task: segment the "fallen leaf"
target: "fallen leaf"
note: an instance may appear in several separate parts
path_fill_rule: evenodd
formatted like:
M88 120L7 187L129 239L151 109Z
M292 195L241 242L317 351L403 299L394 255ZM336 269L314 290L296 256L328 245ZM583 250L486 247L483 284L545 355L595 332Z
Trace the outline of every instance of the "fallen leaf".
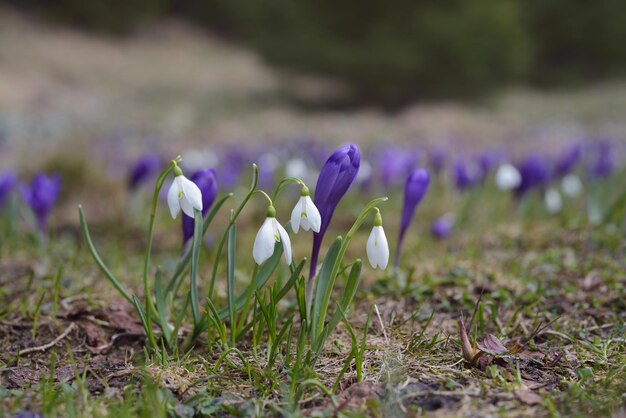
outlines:
M477 346L480 350L484 352L495 356L500 355L506 354L510 351L500 342L501 341L492 334L486 333L482 341L483 342L477 342Z

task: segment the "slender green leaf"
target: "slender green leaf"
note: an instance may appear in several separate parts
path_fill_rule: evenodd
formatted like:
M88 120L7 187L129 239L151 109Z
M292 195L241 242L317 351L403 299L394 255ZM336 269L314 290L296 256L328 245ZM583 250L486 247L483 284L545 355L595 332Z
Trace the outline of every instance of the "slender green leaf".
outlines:
M194 231L191 254L192 252L190 279L190 294L191 298L192 314L194 322L194 335L201 321L199 307L199 302L197 288L197 279L198 265L202 240L202 213L198 210L194 210Z
M128 302L132 304L133 300L129 293L128 294L121 283L109 269L99 255L92 241L82 207L83 206L79 205L79 217L81 228L85 241L87 242L88 248L94 260L102 272L118 291Z
M318 335L323 326L335 279L334 274L334 266L340 253L343 239L339 237L333 242L326 255L318 276L315 290L315 296L312 309L310 322L312 327L311 331L313 340L317 339Z
M235 298L235 274L236 252L236 223L232 223L229 229L228 238L227 261L227 286L228 306L231 329L231 342L234 347L235 343L235 338L237 333L236 326L236 318L235 311L236 313ZM233 214L231 210L231 218Z
M155 276L155 294L156 306L161 330L166 343L167 343L168 347L171 347L171 332L170 327L168 323L168 311L166 301L166 295L165 295L162 283L162 271L158 267Z
M191 251L187 251L177 265L172 276L169 281L165 293L168 294L172 291L177 281L182 275L190 260L192 255ZM203 223L203 229L202 236L204 236L214 218L219 210L228 199L234 195L230 193L221 198L216 202L213 205L211 209L205 219Z
M342 297L333 315L328 323L324 328L321 334L321 336L314 341L315 351L319 354L323 348L325 341L341 320L342 313L347 313L352 302L356 294L360 280L360 276L362 265L361 260L357 260L352 266Z

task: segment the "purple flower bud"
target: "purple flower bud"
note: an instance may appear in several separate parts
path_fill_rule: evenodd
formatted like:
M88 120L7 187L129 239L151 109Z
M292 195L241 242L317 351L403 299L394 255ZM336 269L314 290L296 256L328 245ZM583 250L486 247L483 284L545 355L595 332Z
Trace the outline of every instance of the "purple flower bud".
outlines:
M137 188L145 181L153 176L165 167L164 161L157 154L145 154L138 159L134 164L131 170L128 181L128 187L132 190Z
M454 216L451 214L446 214L438 219L432 224L431 228L431 232L434 237L438 239L444 239L448 237L451 233L454 225Z
M310 278L315 276L319 252L324 235L337 205L342 198L351 186L357 175L360 164L360 154L357 145L347 145L336 150L327 160L321 170L317 182L315 191L314 202L320 213L321 221L320 233L314 233L314 237L310 269Z
M1 210L4 206L8 197L15 187L17 183L17 174L12 170L6 170L0 174L0 208Z
M534 154L527 157L518 168L521 175L521 181L519 185L515 190L516 196L520 197L527 193L531 189L539 187L545 187L549 182L552 176L552 171L548 162L539 155Z
M190 180L197 185L202 193L202 212L203 218L207 214L215 199L218 189L217 179L215 170L211 168L197 171L190 178ZM194 219L184 214L182 215L183 246L193 235L194 229Z
M428 189L430 180L429 172L425 169L417 169L410 174L406 181L404 192L404 201L401 221L396 252L395 264L397 268L405 234L414 216L417 207L425 195Z
M37 219L39 229L44 232L47 228L47 221L52 209L58 198L61 186L61 178L59 174L54 174L49 177L42 173L38 173L34 178L30 186L24 184L19 188L23 199L32 209Z

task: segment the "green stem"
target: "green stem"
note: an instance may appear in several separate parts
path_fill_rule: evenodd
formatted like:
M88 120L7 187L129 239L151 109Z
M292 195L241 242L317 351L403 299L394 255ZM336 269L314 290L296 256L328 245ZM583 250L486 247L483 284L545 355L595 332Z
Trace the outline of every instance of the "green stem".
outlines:
M148 277L150 264L150 260L155 220L159 193L167 176L174 168L180 160L180 156L171 161L164 171L160 175L155 186L150 212L148 231L148 237L144 259L143 280L144 293L147 313L146 318L148 328L147 331L150 343L156 352L158 349L151 327L153 314L158 315L151 296L151 292Z
M283 179L277 186L273 195L272 200L276 200L278 197L283 188L290 184L298 184L302 186L306 185L305 184L301 179L292 177L290 177Z

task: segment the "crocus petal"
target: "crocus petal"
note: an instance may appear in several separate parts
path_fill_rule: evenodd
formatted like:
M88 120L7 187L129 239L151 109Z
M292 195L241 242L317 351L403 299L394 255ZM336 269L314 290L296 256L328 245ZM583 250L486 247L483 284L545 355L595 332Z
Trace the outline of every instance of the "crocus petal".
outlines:
M300 226L300 222L302 218L303 206L303 200L304 199L300 198L292 211L291 216L291 227L294 233L298 233Z
M274 227L278 232L283 246L284 256L286 264L290 265L292 260L291 242L289 236L286 231L274 217Z
M192 207L197 210L202 211L203 206L202 197L202 193L198 186L190 180L183 176L178 176L181 177L181 184L184 196L183 199L187 200Z
M256 263L260 265L265 261L270 258L273 253L276 240L274 233L274 228L272 220L276 218L266 218L256 236L253 248L253 257Z
M373 268L379 268L384 270L387 266L389 258L389 249L387 240L382 226L374 226L371 232L366 245L366 251L370 263Z
M180 205L178 196L179 192L178 185L178 181L174 180L169 188L167 196L167 200L171 216L174 220L176 218L180 210Z

